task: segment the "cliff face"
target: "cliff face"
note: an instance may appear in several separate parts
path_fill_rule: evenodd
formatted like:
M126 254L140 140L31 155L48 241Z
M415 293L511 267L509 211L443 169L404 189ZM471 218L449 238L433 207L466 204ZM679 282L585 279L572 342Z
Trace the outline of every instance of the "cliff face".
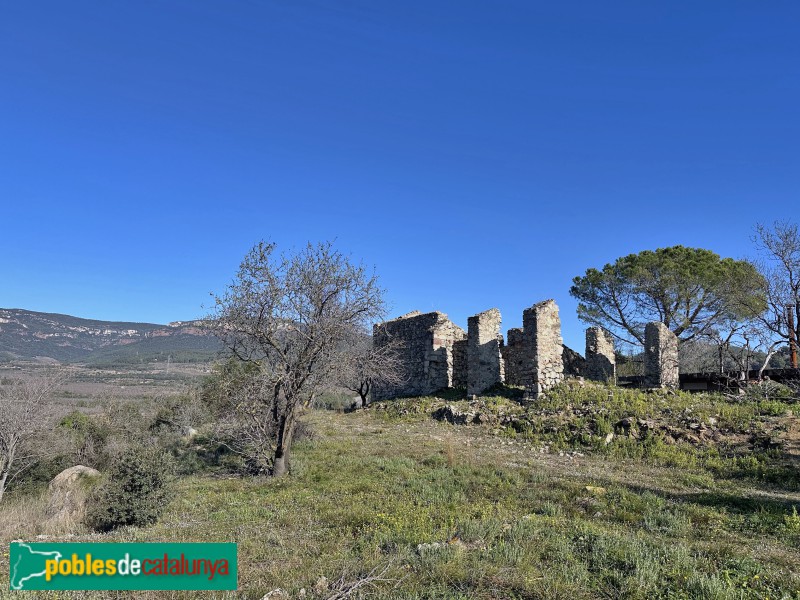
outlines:
M164 325L147 323L113 322L83 319L66 315L42 313L18 309L0 309L0 353L9 358L27 359L45 357L65 362L90 362L112 354L124 357L127 351L139 355L157 353L183 352L212 354L219 349L219 344L202 326L200 321L183 321Z

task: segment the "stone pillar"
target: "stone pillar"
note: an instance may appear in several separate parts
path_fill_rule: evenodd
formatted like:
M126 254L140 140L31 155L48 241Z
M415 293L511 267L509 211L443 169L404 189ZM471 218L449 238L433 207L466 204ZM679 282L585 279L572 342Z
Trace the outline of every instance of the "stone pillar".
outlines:
M660 322L651 322L646 325L645 332L645 386L655 388L670 387L675 388L679 387L679 361L677 336L664 324Z
M523 320L524 340L527 354L525 362L524 375L524 384L526 388L526 396L530 399L536 399L543 393L563 380L563 361L562 357L563 345L558 307L553 300L545 300L523 311Z
M503 362L501 354L502 338L500 333L501 315L498 309L494 308L468 318L467 351L467 395L479 394L496 384L503 383Z
M601 327L591 327L586 330L586 349L585 353L586 363L585 377L589 380L616 383L614 340L610 333Z

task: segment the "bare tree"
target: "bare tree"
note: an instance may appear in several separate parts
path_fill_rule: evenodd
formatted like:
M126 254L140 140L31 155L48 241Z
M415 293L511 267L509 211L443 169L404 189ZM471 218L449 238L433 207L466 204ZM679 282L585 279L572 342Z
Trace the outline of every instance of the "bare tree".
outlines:
M770 228L762 224L756 226L755 242L765 260L760 269L767 283L767 300L769 308L761 322L776 336L790 345L796 351L796 342L800 333L800 234L797 224L778 221Z
M349 390L358 394L361 400L362 407L366 407L371 393L376 386L385 385L392 386L402 384L405 380L401 362L397 353L398 345L394 342L378 347L374 346L372 336L364 331L354 331L342 346L342 352L340 356L339 379L339 384Z
M280 476L288 472L291 446L299 414L310 405L321 389L336 378L338 350L353 329L365 329L384 315L383 292L374 273L370 274L363 265L353 265L349 258L334 250L331 243L310 244L302 251L289 255L275 255L275 244L260 242L246 255L233 282L222 296L217 296L212 328L233 356L257 366L260 379L258 406L269 408L276 435L272 446L271 475Z
M270 473L273 464L277 432L276 411L270 402L263 401L272 396L272 377L262 375L261 369L254 369L235 378L228 378L221 383L221 394L217 401L219 408L213 430L214 438L232 452L243 458L249 472L258 475L266 475Z
M51 426L51 413L47 404L54 392L66 379L62 372L49 372L42 375L18 379L4 385L0 385L0 500L1 502L7 486L42 455L43 449L32 442L37 435Z

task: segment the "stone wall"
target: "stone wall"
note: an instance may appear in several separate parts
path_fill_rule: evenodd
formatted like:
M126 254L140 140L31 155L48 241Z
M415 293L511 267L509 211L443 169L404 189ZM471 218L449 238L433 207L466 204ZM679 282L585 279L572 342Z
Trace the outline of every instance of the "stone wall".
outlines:
M564 376L563 354L563 345L558 307L554 300L547 300L536 304L523 312L524 343L527 354L525 361L523 376L523 382L526 388L526 396L530 399L535 399L552 387L562 381Z
M504 380L502 354L501 356L502 337L500 333L501 315L499 309L493 308L468 318L467 364L467 395L479 394Z
M609 332L600 327L591 327L586 330L586 348L585 355L586 363L585 376L588 380L616 383L614 340Z
M377 400L402 396L411 396L431 394L441 389L454 387L454 346L457 341L466 339L466 332L450 321L445 314L437 311L423 314L417 311L402 316L375 326L373 330L373 344L380 348L393 341L397 346L397 354L400 360L403 384L379 387L373 391L373 399Z
M453 388L467 388L467 374L468 370L467 357L467 353L468 339L456 340L453 345Z
M679 369L678 340L676 336L665 324L658 322L651 322L646 325L645 332L645 386L658 388L665 387L679 387Z
M512 328L507 331L507 338L506 343L501 349L504 365L505 384L513 386L524 386L525 357L527 356L524 341L524 333L522 328Z
M563 368L563 372L565 376L572 377L581 377L585 375L586 365L586 359L579 353L564 345L563 346L562 354Z

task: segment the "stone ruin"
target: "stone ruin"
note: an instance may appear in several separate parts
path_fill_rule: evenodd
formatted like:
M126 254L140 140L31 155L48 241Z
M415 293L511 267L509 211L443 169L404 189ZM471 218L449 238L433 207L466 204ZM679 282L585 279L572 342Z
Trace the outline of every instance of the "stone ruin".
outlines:
M402 396L412 396L432 394L439 390L463 385L466 368L466 354L463 347L456 348L457 342L466 341L467 333L448 319L446 314L440 312L422 313L415 311L392 320L373 326L373 344L377 347L382 347L390 343L394 344L402 370L401 377L404 383L391 386L377 386L373 393L373 398L377 400Z
M501 348L502 355L505 365L505 384L513 386L524 386L522 374L524 370L524 365L527 355L525 351L524 338L524 332L522 328L513 328L508 330L507 335L507 344Z
M613 338L609 332L600 327L589 327L586 332L585 365L585 375L587 379L598 381L609 381L614 382L616 378L616 358Z
M467 357L467 363L466 386L468 395L480 394L495 385L503 383L504 379L504 368L501 350L503 343L503 338L500 333L501 315L498 309L494 308L468 318Z
M376 346L395 345L402 371L402 383L376 388L372 394L375 400L406 396L430 395L446 388L466 388L467 395L478 395L499 384L524 387L526 398L535 399L567 377L581 376L603 382L615 380L614 346L612 337L599 327L587 330L587 358L563 345L558 305L552 300L545 300L523 311L523 327L508 330L506 345L500 332L501 314L496 307L468 318L467 332L449 320L446 314L440 312L422 313L416 311L374 326L373 342Z
M678 338L666 325L660 322L651 322L645 326L645 386L653 388L678 388L680 384L679 379L679 367Z
M554 300L545 300L523 311L523 336L526 355L523 365L522 381L526 389L526 396L533 399L538 398L540 394L560 383L564 378L563 345L558 308Z

